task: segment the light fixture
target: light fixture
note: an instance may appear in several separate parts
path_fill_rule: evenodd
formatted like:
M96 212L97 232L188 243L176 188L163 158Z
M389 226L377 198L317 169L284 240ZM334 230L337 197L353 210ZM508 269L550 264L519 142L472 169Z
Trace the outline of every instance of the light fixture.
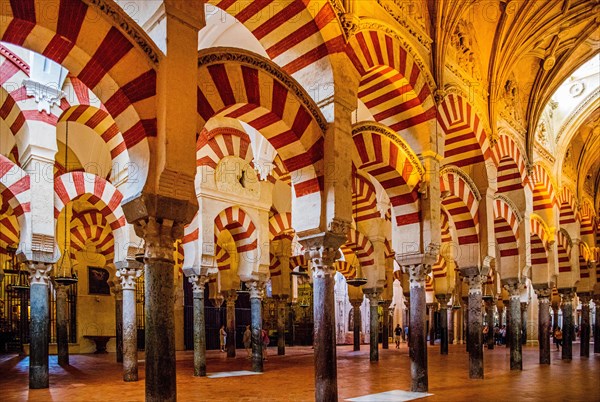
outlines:
M355 169L353 169L355 187L354 188L354 193L352 198L353 202L352 206L354 214L354 219L357 232L358 230L358 192L359 186L358 171ZM359 260L358 262L356 272L353 278L346 279L347 284L351 286L358 287L363 285L367 283L367 279L362 275L362 268ZM354 254L356 263L356 254Z
M22 293L28 292L30 288L29 283L29 276L26 271L21 271L21 263L16 262L16 252L17 248L14 246L7 246L7 252L10 257L9 263L11 271L16 273L17 277L17 280L15 284L7 284L7 290L13 290L19 293L24 292Z
M64 244L61 262L57 269L57 275L53 277L54 282L64 286L69 286L78 282L77 276L74 270L74 263L71 257L70 248L67 242L68 211L65 205L64 212ZM65 173L68 173L68 163L69 141L69 121L66 121L66 128L65 151Z

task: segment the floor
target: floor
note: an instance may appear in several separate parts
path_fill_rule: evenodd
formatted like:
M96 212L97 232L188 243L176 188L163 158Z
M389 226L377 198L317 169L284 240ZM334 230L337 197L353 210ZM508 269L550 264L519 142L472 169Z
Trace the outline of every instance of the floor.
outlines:
M463 345L450 345L449 356L440 356L438 346L429 346L429 391L432 395L421 400L426 401L461 401L484 398L489 401L600 401L600 353L587 358L579 358L579 344L574 344L573 353L574 359L570 362L560 360L560 353L553 349L551 366L538 365L538 348L524 347L524 371L510 373L508 348L504 347L484 351L485 380L469 380L468 375L468 356ZM270 348L263 375L219 376L215 378L193 378L193 356L191 352L177 352L177 376L178 400L183 401L308 401L314 400L313 350L309 347L293 347L286 350L287 356L276 356L276 349ZM121 379L120 365L116 363L114 354L71 356L71 366L65 370L56 364L56 356L51 356L50 390L28 390L28 359L17 356L0 356L0 388L3 401L140 401L144 400L143 361L140 365L140 381L136 383L124 383ZM400 349L396 349L380 350L380 362L369 363L369 345L363 345L360 352L353 352L351 346L338 346L338 391L340 400L393 391L405 391L410 389L410 366L407 347L404 343ZM250 362L246 359L244 350L238 350L238 358L228 359L225 353L214 351L207 352L208 373L250 370ZM371 396L365 400L391 400Z

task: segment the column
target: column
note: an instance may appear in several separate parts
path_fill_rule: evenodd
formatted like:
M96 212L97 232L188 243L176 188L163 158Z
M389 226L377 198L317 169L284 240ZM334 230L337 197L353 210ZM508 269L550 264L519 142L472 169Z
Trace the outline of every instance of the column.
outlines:
M49 325L49 301L48 296L49 274L52 269L52 264L37 262L30 262L28 266L30 274L30 353L29 376L29 389L40 389L49 387L48 355Z
M285 335L286 323L286 308L289 297L281 295L275 298L276 303L277 323L278 340L277 344L278 348L278 355L285 355L285 347L286 339Z
M562 329L563 339L562 360L572 360L572 353L573 331L574 326L573 321L573 311L572 302L574 295L574 291L571 289L559 289L559 293L561 294L561 305L563 316L563 325Z
M411 363L411 392L428 392L428 383L426 315L425 279L437 257L429 254L406 254L395 256L403 271L409 275L410 299L409 336L409 352Z
M483 352L482 314L482 284L486 277L480 273L479 269L467 268L461 270L465 279L468 283L469 287L468 304L468 337L467 339L469 355L469 377L473 379L484 379Z
M539 364L551 364L550 352L551 348L550 335L551 331L550 314L549 310L550 308L550 299L552 292L551 288L546 287L535 289L538 300L538 332L539 354Z
M120 280L120 286L122 289L122 308L121 317L123 338L122 343L123 379L126 382L131 382L138 381L138 361L136 296L136 286L137 280L142 274L142 264L132 259L126 261L116 262L117 276Z
M111 290L115 297L115 318L116 340L116 359L118 363L123 363L123 310L122 287L119 283L115 283L111 285Z
M510 321L511 323L510 316L510 299L508 300L503 300L503 303L505 307L506 316L505 341L506 341L505 346L510 349Z
M378 345L379 327L379 301L380 289L365 289L364 292L369 301L370 309L370 362L375 362L379 361Z
M264 287L264 282L260 281L248 281L247 285L250 291L251 322L252 342L252 371L257 372L263 372L263 363L262 340L261 334L262 328L262 303Z
M497 304L498 318L498 325L501 329L504 324L504 310L505 312L504 306L499 306L501 305Z
M226 329L227 337L226 342L227 358L234 358L236 355L236 328L235 309L235 305L237 298L237 292L234 290L230 290L225 293L226 307Z
M337 401L337 364L335 330L334 291L334 281L335 269L333 265L339 247L335 241L335 247L313 247L309 249L309 255L312 262L314 319L314 343L315 365L315 401Z
M55 284L56 298L56 322L57 340L58 364L61 366L69 366L69 352L68 329L68 320L67 297L68 286L57 284Z
M174 271L173 248L174 238L170 233L172 229L166 223L160 224L153 218L149 218L146 225L144 238L145 242L144 268L145 288L145 388L147 401L176 401L176 367L174 317Z
M600 353L600 294L594 294L593 298L595 306L595 315L594 336L594 353Z
M205 285L208 280L207 275L199 275L191 274L188 279L192 285L193 303L193 333L194 355L194 376L199 377L206 376L206 339L205 316L205 297L204 293Z
M351 299L350 302L353 308L353 351L360 351L361 337L361 312L360 308L362 304L362 300Z
M486 312L487 321L486 322L488 328L487 341L487 346L488 350L494 349L495 342L494 335L494 310L495 300L492 296L492 298L488 298L485 302Z
M589 293L582 293L578 295L582 307L581 310L580 341L580 357L589 357L590 349L590 303L591 297Z
M448 306L447 304L449 300L448 296L444 294L436 295L439 305L440 327L440 333L441 337L440 344L440 354L447 355L448 353L449 334L448 327Z
M508 280L504 286L509 293L510 297L509 302L509 312L507 333L509 348L510 346L510 366L511 370L522 370L521 325L521 305L520 301L521 283L518 279L511 280Z
M468 295L467 297L463 297L463 308L462 306L463 312L463 341L466 346L466 351L469 352L470 350L471 345L469 341L469 302Z
M382 349L389 349L389 308L391 304L391 301L385 300L382 305L383 310L382 321Z
M526 345L527 341L527 313L528 303L526 302L521 302L521 339L521 343L522 345Z
M552 325L553 332L558 327L559 317L559 305L557 304L552 304L553 316L553 321Z
M446 323L448 336L447 337L447 343L450 344L454 344L456 340L457 330L456 332L455 323L456 323L455 318L456 310L453 309L452 306L448 309L446 305L447 311L447 319ZM442 331L443 333L443 328Z
M430 303L432 304L427 305L429 312L429 337L430 345L433 346L435 345L435 312L436 308L435 307L435 303Z

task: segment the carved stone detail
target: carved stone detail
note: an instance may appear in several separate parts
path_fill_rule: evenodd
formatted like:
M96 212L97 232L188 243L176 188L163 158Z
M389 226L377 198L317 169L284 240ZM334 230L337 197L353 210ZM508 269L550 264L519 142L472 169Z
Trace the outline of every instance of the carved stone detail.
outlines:
M26 89L27 96L34 97L35 102L38 104L38 112L44 112L49 115L51 114L51 108L60 104L61 99L65 97L65 93L60 90L29 79L23 80L23 85Z
M195 293L203 293L205 285L208 281L209 280L208 276L204 275L197 275L193 274L188 277L189 282L192 286L192 292Z
M53 268L52 264L39 263L35 262L30 262L28 265L28 269L30 273L30 285L36 284L40 284L48 286L50 279L50 272Z
M407 18L407 15L415 14L406 8L417 3L411 2L407 2L403 0L376 0L388 14L422 45L429 51L431 50L431 46L432 40L426 32L424 21L421 15L415 18ZM393 3L395 7L392 6Z
M480 201L482 197L477 187L474 182L469 175L465 173L462 169L454 165L446 165L441 168L440 172L440 176L443 176L449 173L452 173L461 177L467 184L474 195L477 201Z
M261 299L261 301L264 296L265 284L263 281L250 281L246 282L246 284L249 289L250 293L250 296L249 294L250 299Z
M137 262L128 262L117 268L116 275L120 280L120 284L123 290L136 290L136 280L141 276L143 272L141 264Z

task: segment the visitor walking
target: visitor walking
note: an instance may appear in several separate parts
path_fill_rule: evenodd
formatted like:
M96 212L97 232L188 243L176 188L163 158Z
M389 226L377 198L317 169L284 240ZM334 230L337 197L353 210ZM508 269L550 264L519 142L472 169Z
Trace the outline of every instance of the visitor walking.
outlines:
M247 358L250 359L252 355L251 344L252 346L252 335L250 327L250 325L246 325L246 328L243 335L243 343L245 348L247 352Z
M403 331L399 324L398 323L394 331L395 336L395 340L396 348L399 349L400 347L400 343L402 339Z
M557 351L563 346L562 341L563 335L561 329L561 327L557 327L555 331L554 332L554 341L556 345Z
M220 339L220 350L221 352L225 352L225 349L227 334L223 325L222 325L219 331Z
M267 348L270 342L270 337L269 339L268 332L264 329L262 329L261 332L262 348L263 360L267 360Z

